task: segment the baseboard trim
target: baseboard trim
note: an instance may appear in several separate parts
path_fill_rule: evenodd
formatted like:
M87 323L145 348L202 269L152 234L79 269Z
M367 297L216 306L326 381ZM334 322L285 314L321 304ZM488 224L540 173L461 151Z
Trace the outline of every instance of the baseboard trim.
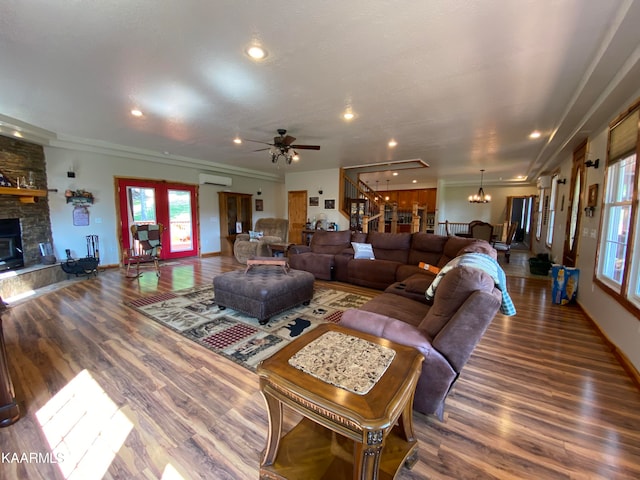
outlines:
M201 254L201 258L216 257L218 257L222 255L221 252L209 252Z
M578 301L578 305L586 317L592 324L600 336L610 349L622 367L626 372L639 390L640 390L640 373L622 350L620 350L617 346L600 327L582 306Z

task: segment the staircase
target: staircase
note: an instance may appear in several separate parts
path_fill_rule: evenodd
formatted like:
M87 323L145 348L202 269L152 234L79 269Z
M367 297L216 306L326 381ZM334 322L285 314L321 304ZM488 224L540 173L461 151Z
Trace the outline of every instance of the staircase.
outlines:
M427 210L426 205L421 206L415 201L410 210L401 210L396 203L385 202L384 197L359 180L355 181L348 177L343 169L341 169L340 200L339 210L350 222L350 230L367 233L371 231L398 233L403 231L410 232L426 231L427 219Z

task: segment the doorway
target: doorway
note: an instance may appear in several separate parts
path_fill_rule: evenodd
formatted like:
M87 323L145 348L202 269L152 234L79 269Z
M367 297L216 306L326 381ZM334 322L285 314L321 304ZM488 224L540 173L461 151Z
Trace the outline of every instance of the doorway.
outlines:
M516 196L507 198L507 224L509 225L514 222L518 222L518 225L513 242L521 243L529 250L531 246L531 235L532 217L535 200L535 195L518 197Z
M307 243L303 241L302 233L307 222L307 191L288 191L288 216L289 224L288 241L291 243Z
M584 165L587 154L587 139L573 153L571 181L569 192L569 211L567 217L567 222L563 252L563 265L570 267L575 267L577 258L582 207L582 197L584 190Z
M161 259L179 258L198 255L197 215L197 187L190 185L162 182L150 180L128 179L117 179L120 212L122 247L124 252L134 246L130 228L134 224L152 224L159 223L164 225L165 229L161 240L162 244Z

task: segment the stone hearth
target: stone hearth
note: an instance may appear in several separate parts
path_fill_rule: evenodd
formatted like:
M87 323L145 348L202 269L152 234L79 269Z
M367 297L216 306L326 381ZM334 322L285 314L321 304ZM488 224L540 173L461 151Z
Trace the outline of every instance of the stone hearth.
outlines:
M52 265L37 265L16 270L0 272L0 296L6 301L11 302L12 298L19 297L30 292L67 280L69 277L62 269L59 263Z

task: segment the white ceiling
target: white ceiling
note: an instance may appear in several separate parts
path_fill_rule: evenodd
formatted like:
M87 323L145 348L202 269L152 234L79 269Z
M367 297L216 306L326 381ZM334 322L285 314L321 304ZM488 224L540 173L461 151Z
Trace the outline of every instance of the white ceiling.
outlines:
M478 182L480 168L485 168L485 183L512 182L519 174L531 181L558 163L560 155L611 118L640 85L640 1L624 0L398 0L250 1L144 0L76 1L25 0L0 2L0 131L9 136L16 125L29 137L53 145L91 145L157 156L165 161L194 160L203 167L225 164L231 169L259 171L281 177L288 171L302 171L419 158L431 166L423 170L428 181L439 178L451 183ZM295 165L273 165L265 152L254 152L261 144L231 142L235 136L269 142L282 127L300 143L321 145L321 151L301 151L302 159ZM256 64L243 53L251 42L261 42L270 55ZM349 123L340 117L346 106L351 106L357 117ZM527 137L535 128L544 134L536 141ZM145 115L136 119L128 113L137 106ZM393 150L386 145L392 137L399 143Z

